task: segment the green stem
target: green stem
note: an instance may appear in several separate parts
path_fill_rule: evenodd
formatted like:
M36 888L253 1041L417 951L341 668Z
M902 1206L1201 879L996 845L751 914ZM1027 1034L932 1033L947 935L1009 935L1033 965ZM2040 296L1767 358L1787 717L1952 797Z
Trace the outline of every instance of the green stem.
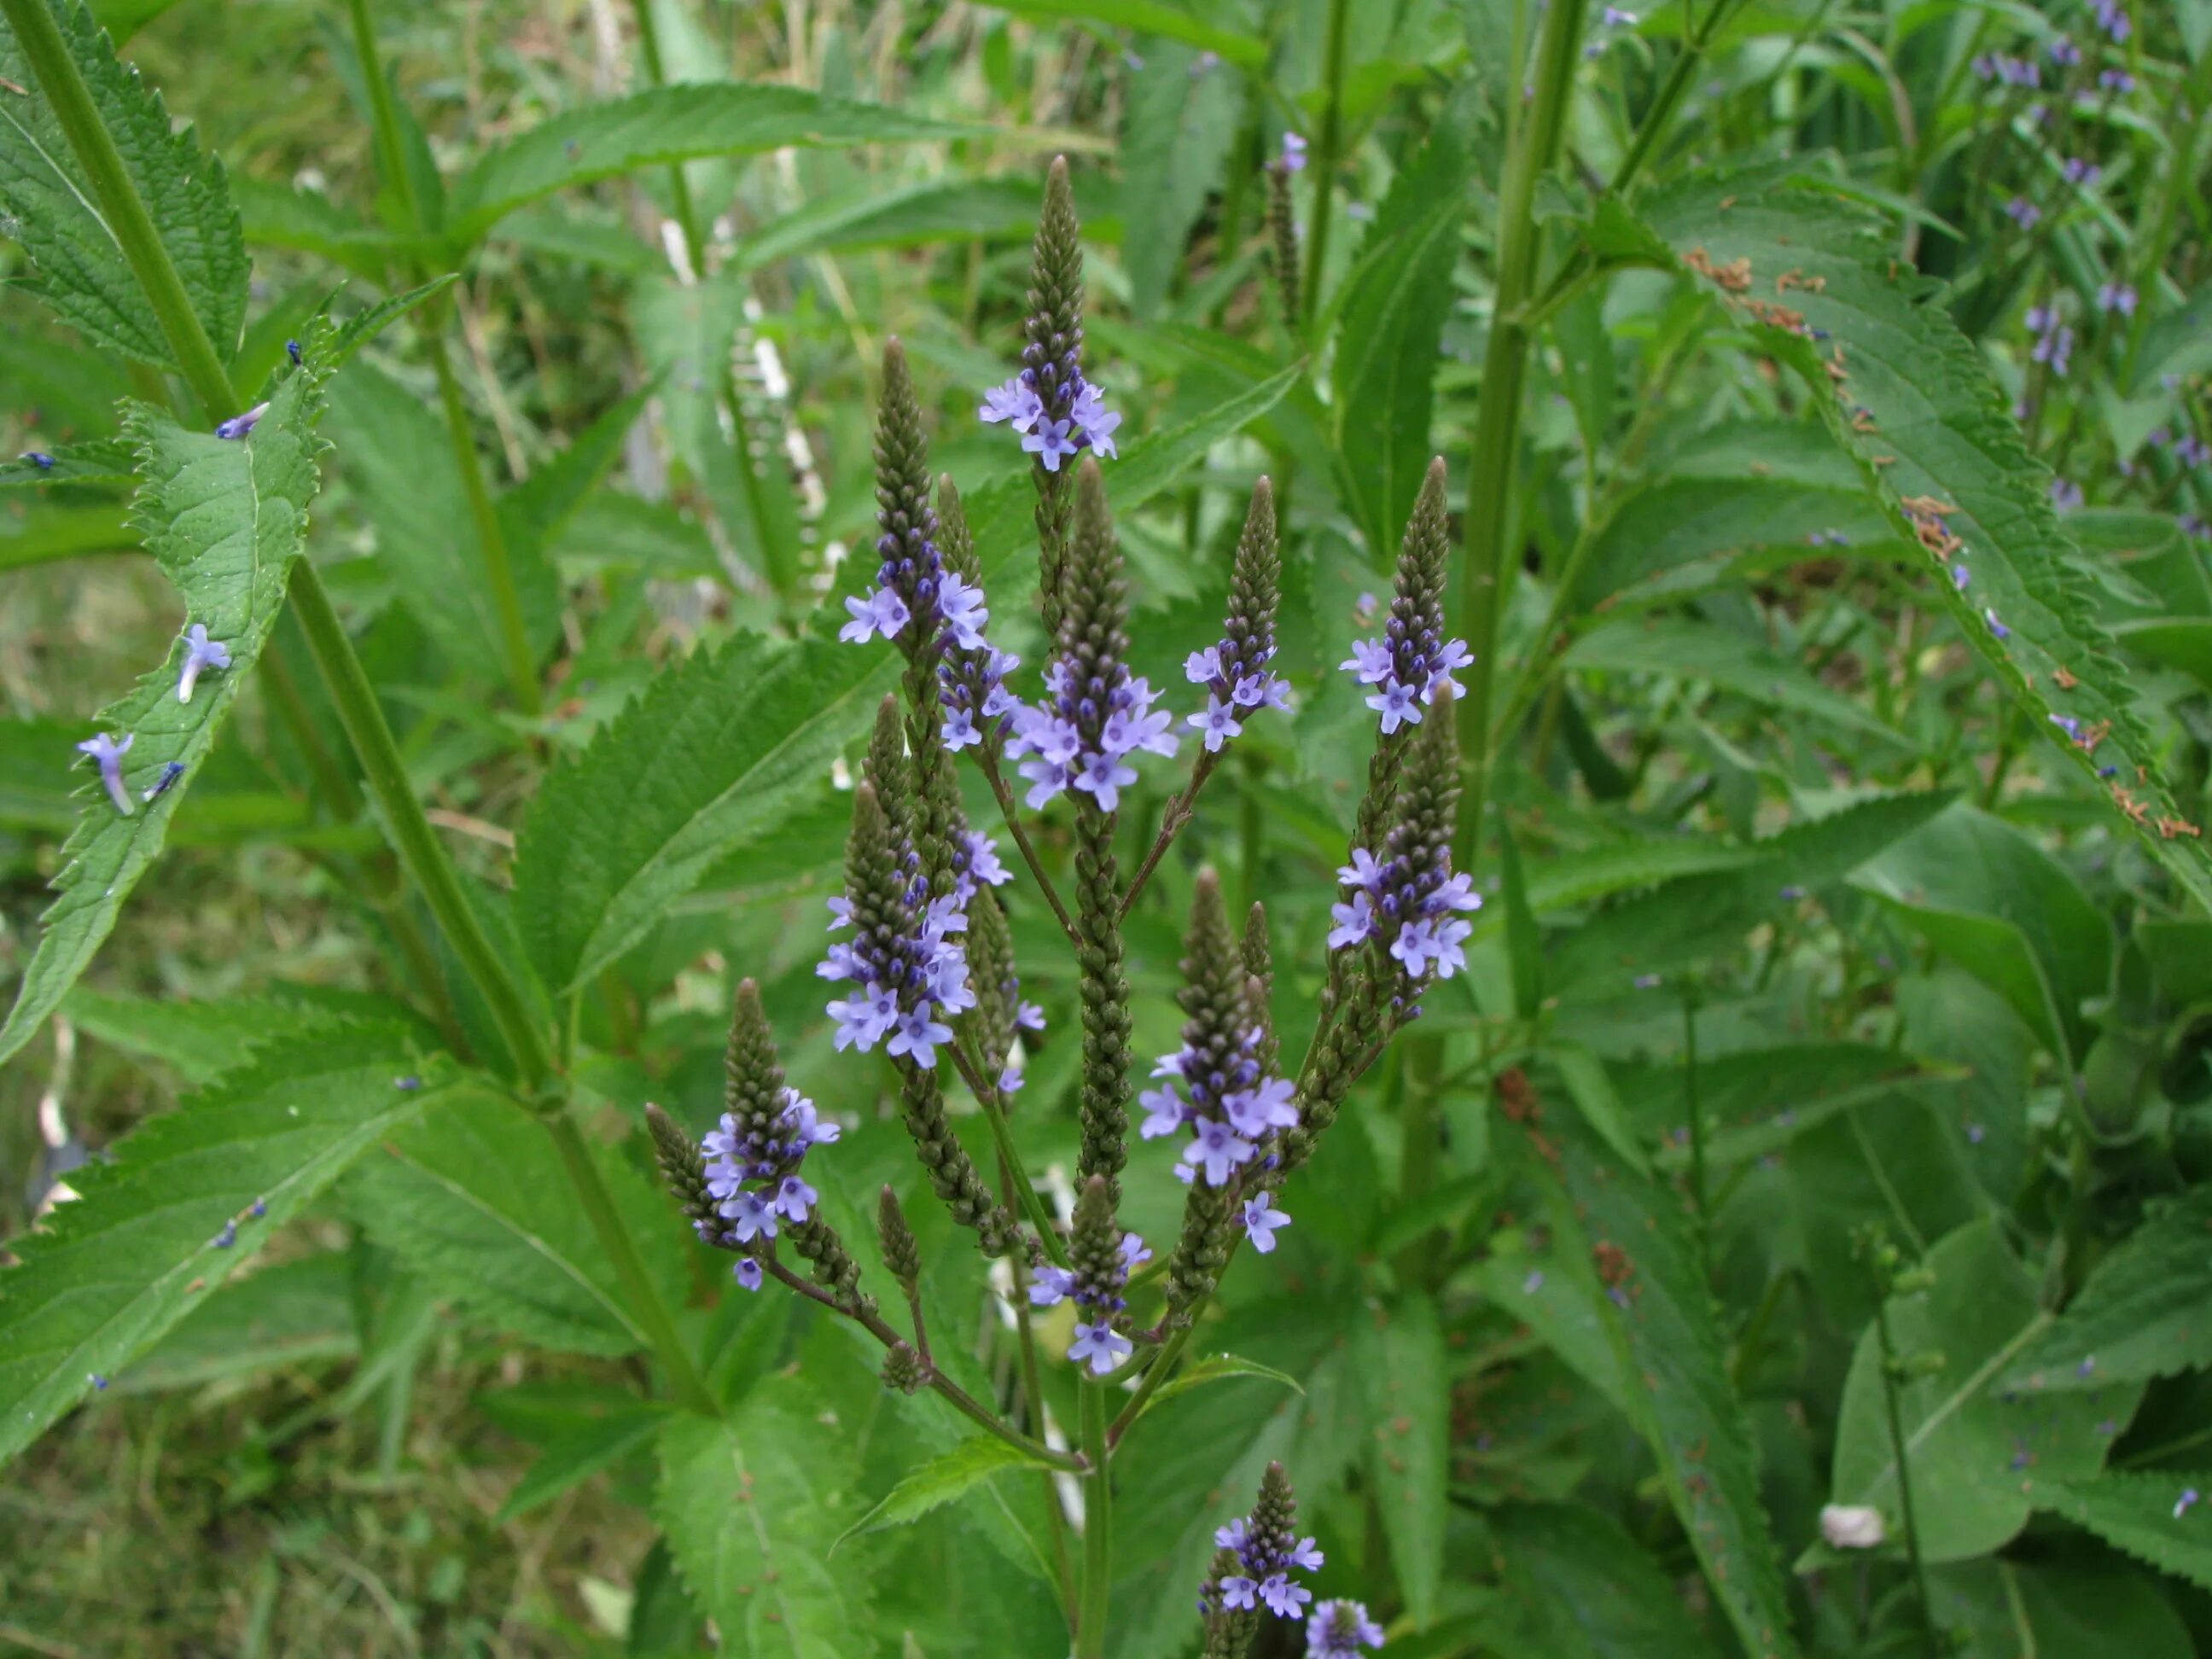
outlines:
M1086 1382L1079 1385L1084 1451L1090 1466L1085 1486L1084 1573L1074 1659L1103 1659L1106 1652L1107 1621L1111 1585L1111 1478L1104 1397L1102 1388Z
M1876 1326L1881 1352L1887 1420L1897 1469L1899 1501L1905 1536L1905 1547L1925 1629L1931 1659L1939 1659L1944 1650L1927 1586L1908 1466L1908 1447L1899 1405L1895 1353L1887 1312L1888 1286L1878 1282Z
M973 1058L957 1043L949 1048L956 1066L982 1110L992 1130L1001 1162L1012 1177L1018 1200L1049 1257L1060 1267L1068 1266L1067 1250L1025 1169L1011 1132L999 1091L987 1080Z
M292 605L402 863L423 896L465 972L483 994L529 1091L541 1091L555 1069L547 1040L483 930L454 869L412 793L398 750L368 678L312 563L304 558L296 562L290 585Z
M1327 95L1317 155L1313 168L1314 196L1304 291L1304 322L1309 325L1317 311L1330 233L1334 184L1341 157L1343 81L1350 7L1347 0L1329 0L1324 76Z
M1158 1352L1132 1396L1108 1428L1107 1439L1109 1446L1116 1444L1172 1370L1175 1363L1188 1340L1194 1326L1187 1324L1175 1332Z
M1541 24L1534 103L1507 158L1500 192L1498 271L1492 329L1486 347L1480 413L1471 464L1462 575L1466 635L1474 655L1462 728L1474 735L1466 800L1455 839L1458 866L1469 868L1479 835L1492 763L1489 722L1498 617L1515 511L1522 385L1533 331L1519 314L1533 288L1541 233L1532 214L1536 187L1558 153L1572 89L1586 0L1552 0Z
M46 0L0 0L0 7L79 162L90 179L102 215L155 314L180 369L211 422L223 420L238 412L235 394L222 358L191 301L190 297Z
M1018 1253L1010 1257L1012 1302L1018 1338L1018 1356L1024 1401L1030 1426L1037 1439L1045 1439L1046 1408L1036 1353L1034 1328L1028 1296L1025 1263ZM1044 1504L1060 1600L1064 1618L1073 1632L1077 1617L1077 1587L1056 1480L1049 1473L1040 1472L1041 1498ZM1016 1202L1016 1176L1003 1156L1000 1161L1000 1184L1008 1204Z
M1727 15L1732 10L1735 0L1717 0L1670 66L1669 72L1639 125L1607 188L1615 194L1625 191L1646 164L1667 133L1708 46Z
M666 1370L674 1394L687 1407L712 1415L719 1414L636 1251L631 1235L614 1209L612 1200L573 1118L564 1110L542 1117L581 1206L628 1304L626 1311L636 1322Z

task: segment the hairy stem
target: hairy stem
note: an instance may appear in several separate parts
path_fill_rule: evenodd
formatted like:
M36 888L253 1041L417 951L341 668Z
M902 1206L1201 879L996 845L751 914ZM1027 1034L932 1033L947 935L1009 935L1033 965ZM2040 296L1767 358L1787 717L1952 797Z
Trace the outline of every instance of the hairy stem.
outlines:
M1185 787L1172 799L1164 813L1161 828L1122 896L1120 915L1126 919L1159 861L1181 830L1194 818L1196 799L1218 763L1218 751L1202 752Z

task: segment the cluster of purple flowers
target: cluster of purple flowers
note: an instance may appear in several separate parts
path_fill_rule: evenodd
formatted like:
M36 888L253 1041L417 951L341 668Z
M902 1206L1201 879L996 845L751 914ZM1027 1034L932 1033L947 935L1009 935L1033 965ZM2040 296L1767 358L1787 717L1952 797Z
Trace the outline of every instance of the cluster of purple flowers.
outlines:
M2212 462L2212 447L2191 433L2184 432L2177 440L2167 428L2160 427L2149 433L2147 441L2154 447L2163 448L2171 443L2175 460L2185 470L2195 470Z
M1472 655L1462 640L1439 641L1437 629L1424 623L1416 632L1395 606L1381 640L1354 640L1352 656L1339 666L1355 674L1361 684L1379 688L1366 698L1367 706L1380 712L1382 732L1393 734L1401 724L1420 724L1423 707L1432 705L1438 692L1455 699L1462 690L1452 674L1472 662Z
M2097 309L2105 313L2116 313L2132 319L2138 303L2137 292L2133 286L2125 283L2108 282L2099 286L2096 297Z
M1152 1076L1176 1079L1140 1094L1139 1102L1148 1115L1139 1127L1143 1139L1156 1139L1190 1128L1194 1136L1175 1172L1186 1182L1202 1177L1208 1187L1225 1188L1238 1170L1253 1161L1274 1130L1296 1127L1295 1086L1285 1078L1264 1075L1256 1054L1263 1035L1256 1025L1247 1030L1224 1069L1198 1070L1199 1055L1188 1046L1160 1059ZM1263 1193L1245 1206L1256 1248L1265 1254L1273 1247L1272 1229L1289 1223Z
M1316 1604L1308 1626L1308 1659L1358 1659L1358 1649L1381 1650L1385 1641L1383 1630L1370 1618L1364 1603L1339 1599Z
M850 981L858 988L826 1006L838 1024L833 1040L839 1049L855 1045L865 1054L888 1036L887 1051L924 1069L934 1068L936 1047L951 1042L951 1030L939 1019L975 1006L965 951L949 937L967 929L964 905L956 894L933 898L916 858L909 852L904 925L880 921L860 928L853 941L834 943L816 972L826 980ZM854 923L853 901L843 896L829 899L833 931Z
M2040 221L2043 211L2037 204L2025 197L2015 195L2007 204L2003 211L2017 228L2024 231L2033 228Z
M2090 10L2112 45L2123 45L2130 38L2132 32L2131 20L2118 0L2093 0Z
M1079 1311L1066 1357L1101 1376L1111 1373L1133 1352L1131 1340L1113 1329L1113 1322L1127 1306L1123 1292L1130 1273L1153 1256L1139 1235L1123 1232L1111 1266L1102 1273L1085 1273L1078 1267L1040 1267L1029 1291L1031 1304L1044 1309L1072 1298Z
M1389 954L1401 963L1408 979L1419 982L1431 972L1447 980L1465 965L1463 942L1473 933L1472 925L1453 914L1479 910L1483 903L1468 875L1450 873L1449 850L1440 848L1431 862L1419 864L1401 856L1380 862L1366 849L1354 848L1351 864L1339 868L1340 883L1350 891L1349 900L1332 906L1333 929L1328 942L1332 950L1349 948L1377 938L1390 938Z
M1217 753L1230 738L1242 734L1242 720L1264 708L1289 710L1290 682L1268 670L1276 651L1271 617L1240 648L1236 640L1224 636L1217 645L1191 653L1185 663L1187 680L1208 690L1206 708L1188 717L1187 724L1201 733L1206 750Z
M1172 757L1179 744L1170 712L1152 710L1158 695L1144 677L1132 677L1118 658L1108 665L1110 676L1079 680L1076 665L1065 655L1055 659L1044 675L1048 697L1037 705L1015 704L1006 753L1022 761L1020 775L1031 784L1026 802L1034 810L1070 788L1089 793L1103 812L1117 810L1121 788L1135 781L1138 774L1125 762L1139 750Z
M1972 71L1978 79L2006 86L2034 88L2041 86L2040 67L2030 58L2015 58L2006 55L1984 53L1976 57L1972 63Z
M2085 500L2084 492L2079 483L2063 477L2053 477L2050 489L2050 498L2054 510L2063 514L2081 507Z
M1291 1577L1293 1570L1318 1571L1325 1559L1310 1535L1291 1541L1286 1536L1276 1537L1272 1528L1255 1527L1248 1517L1239 1517L1216 1530L1216 1546L1234 1552L1243 1571L1220 1578L1218 1587L1222 1605L1228 1609L1251 1610L1262 1604L1279 1618L1304 1619L1306 1604L1313 1601L1312 1593Z
M2074 329L2062 323L2056 306L2039 306L2030 308L2026 318L2027 325L2036 339L2031 351L2032 361L2048 365L2056 378L2067 377L2075 341Z
M781 1111L767 1128L747 1125L728 1112L721 1115L718 1127L704 1137L701 1146L710 1160L705 1169L708 1194L718 1201L718 1214L730 1224L718 1241L706 1222L695 1223L702 1242L752 1248L777 1237L779 1217L793 1223L805 1222L820 1194L800 1174L800 1166L811 1146L833 1142L841 1137L838 1125L820 1120L812 1102L787 1086ZM746 1290L759 1289L763 1268L748 1249L733 1271Z
M1054 419L1037 390L1035 371L1026 368L1012 379L987 392L978 416L988 423L1006 422L1022 439L1023 451L1036 455L1048 472L1058 472L1061 463L1088 448L1105 459L1118 458L1114 435L1121 422L1121 415L1107 408L1097 386L1084 380L1079 370L1073 374L1073 389L1066 417Z

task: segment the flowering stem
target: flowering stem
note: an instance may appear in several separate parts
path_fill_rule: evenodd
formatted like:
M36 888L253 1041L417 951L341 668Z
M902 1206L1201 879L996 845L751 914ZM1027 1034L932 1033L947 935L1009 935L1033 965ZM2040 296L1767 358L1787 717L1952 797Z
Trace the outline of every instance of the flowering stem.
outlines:
M1025 1265L1018 1253L1009 1258L1024 1401L1030 1424L1039 1439L1046 1438L1046 1406L1037 1361L1034 1327L1027 1296ZM1055 1474L1039 1472L1062 1613L1072 1630L1077 1613L1077 1589ZM1000 1161L1000 1181L1009 1206L1016 1202L1016 1176L1003 1154Z
M1875 1322L1881 1360L1887 1420L1896 1468L1905 1546L1931 1657L1946 1651L1927 1587L1908 1467L1909 1443L1904 1431L1899 1398L1898 1364L1887 1307L1892 1286L1878 1266L1875 1273L1877 1296Z
M1194 817L1195 800L1218 763L1218 751L1202 752L1185 787L1170 801L1163 817L1162 828L1136 872L1121 902L1120 915L1126 919L1153 871L1176 837Z
M1077 1632L1076 1659L1104 1659L1111 1571L1111 1477L1104 1395L1102 1388L1087 1382L1080 1385L1083 1440L1091 1474L1085 1486L1084 1579Z
M206 331L61 32L46 0L0 0L0 9L94 190L105 223L122 251L161 325L179 367L212 422L238 413L235 394L220 355Z
M1068 1266L1067 1250L1026 1172L1008 1124L1000 1091L983 1077L981 1068L957 1042L947 1049L981 1108L993 1132L1003 1167L1008 1171L1017 1199L1048 1255L1058 1266Z
M623 1291L629 1317L636 1321L666 1372L674 1393L686 1407L711 1415L719 1414L635 1249L631 1236L613 1207L612 1200L572 1116L563 1110L543 1117L578 1199Z
M1194 1326L1187 1324L1176 1331L1160 1348L1133 1394L1107 1429L1106 1439L1109 1449L1116 1445L1161 1384L1166 1380L1188 1341Z
M1042 864L1019 816L1010 788L1004 779L995 747L987 746L980 752L979 760L1012 839L1071 944L1081 948L1082 941L1066 909Z

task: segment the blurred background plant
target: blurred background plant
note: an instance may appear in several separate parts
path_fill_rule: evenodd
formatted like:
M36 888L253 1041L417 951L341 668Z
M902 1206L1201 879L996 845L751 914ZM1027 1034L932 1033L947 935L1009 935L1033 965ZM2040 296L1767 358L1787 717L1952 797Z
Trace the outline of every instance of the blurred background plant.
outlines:
M1164 1401L1118 1500L1117 1654L1188 1651L1212 1534L1280 1456L1350 1595L1390 1626L1392 1652L1600 1656L2212 1649L2211 8L1715 0L1632 13L1552 0L1019 0L1007 5L104 3L94 10L222 159L254 261L231 386L279 376L317 312L352 318L453 272L331 380L308 556L348 621L404 768L721 1405L766 1425L834 1416L787 1473L827 1500L789 1547L818 1556L942 1431L892 1400L836 1326L726 1291L650 1190L638 1112L655 1098L696 1130L716 1110L730 991L747 974L787 1036L784 1060L851 1125L832 1203L867 1205L911 1151L861 1067L836 1063L812 975L872 695L858 652L810 683L797 738L822 763L782 780L756 769L785 729L705 751L702 799L647 854L584 845L560 781L608 776L650 688L738 697L863 580L884 342L903 339L933 422L933 460L972 497L1024 475L1015 446L973 418L1006 374L1048 155L1071 158L1090 258L1090 364L1120 409L1142 501L1116 498L1137 586L1134 665L1160 684L1219 613L1255 478L1273 478L1285 536L1284 660L1296 723L1255 723L1213 787L1213 831L1166 863L1128 923L1140 1048L1173 1047L1179 920L1209 859L1234 896L1268 900L1294 1043L1310 1021L1370 713L1333 668L1387 599L1389 568L1431 454L1449 460L1461 554L1449 598L1481 659L1460 722L1469 785L1461 842L1490 900L1464 976L1357 1097L1279 1255L1225 1294L1194 1352L1235 1354L1280 1375L1229 1376ZM759 1644L733 1582L685 1584L658 1532L655 1373L552 1153L497 1103L455 1103L380 1146L97 1389L58 1395L0 1275L0 1403L92 1395L10 1465L0 1651L732 1652ZM125 515L117 400L191 406L161 372L58 320L30 289L32 238L0 243L0 958L57 1004L0 1075L0 1236L21 1234L66 1164L208 1090L245 1059L358 1041L365 1024L529 1078L368 806L313 642L289 612L168 821L167 849L81 980L31 968L64 838L97 789L70 769L97 712L170 647L184 617ZM1057 1613L987 1484L934 1520L845 1545L835 1653L1053 1652ZM659 84L772 82L869 106L796 144L702 98L655 125L599 122L592 106ZM1073 1169L1072 982L1024 976L1050 1032L1018 1120L1029 1167ZM1009 1339L981 1272L935 1210L913 1205L938 1304L973 1309L979 1369L1010 1387ZM1181 1199L1163 1149L1139 1150L1130 1223L1168 1237Z

